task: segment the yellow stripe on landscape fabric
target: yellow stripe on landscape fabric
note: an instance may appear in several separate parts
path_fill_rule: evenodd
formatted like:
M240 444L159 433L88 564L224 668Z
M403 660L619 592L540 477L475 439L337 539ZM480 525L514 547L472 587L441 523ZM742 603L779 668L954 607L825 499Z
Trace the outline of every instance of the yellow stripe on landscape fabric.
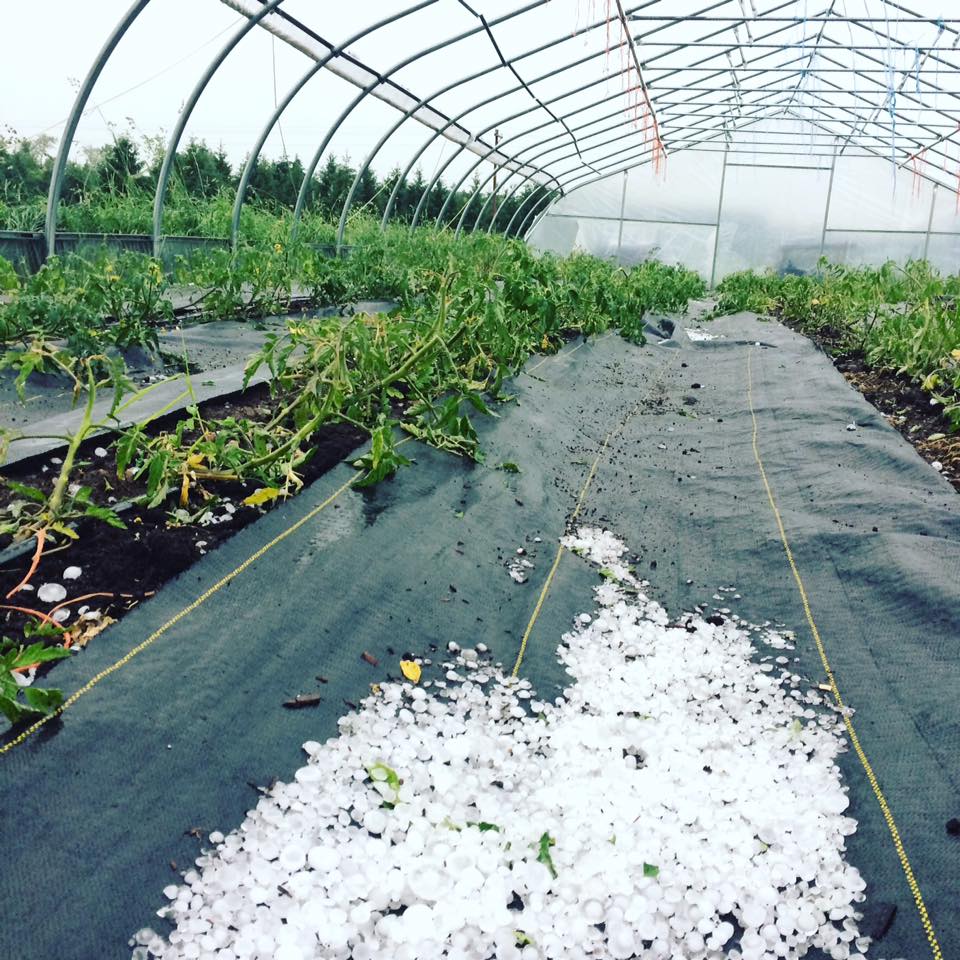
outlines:
M882 812L921 920L934 960L944 960L937 937L891 810L861 743L841 695L818 628L814 619L809 599L789 542L783 521L765 470L758 443L758 424L753 399L752 359L754 348L749 348L747 362L747 391L752 424L752 441L753 451L760 475L779 533L786 557L801 598L805 616L813 638L835 702L841 713L851 742Z
M41 718L8 743L0 747L0 755L5 754L22 743L48 723L62 714L93 689L103 680L123 667L238 576L269 551L311 520L332 503L355 482L356 476L344 483L324 501L264 545L234 569L219 580L122 657L93 677L69 697L52 713Z
M324 501L263 546L237 567L218 581L122 657L97 674L65 700L56 710L33 723L7 744L0 746L0 757L23 743L48 723L60 716L105 679L119 670L159 639L174 626L194 611L268 552L329 506L354 483L356 477L351 477ZM554 354L544 358L537 366L560 355ZM411 441L411 436L399 441L398 446Z
M659 369L650 390L627 414L622 421L607 433L596 456L593 461L574 508L567 521L567 528L578 518L601 461L614 437L622 431L630 420L652 396L673 356L671 354ZM517 657L512 670L512 676L518 676L530 636L547 597L565 549L561 543L557 549L555 557L523 635Z

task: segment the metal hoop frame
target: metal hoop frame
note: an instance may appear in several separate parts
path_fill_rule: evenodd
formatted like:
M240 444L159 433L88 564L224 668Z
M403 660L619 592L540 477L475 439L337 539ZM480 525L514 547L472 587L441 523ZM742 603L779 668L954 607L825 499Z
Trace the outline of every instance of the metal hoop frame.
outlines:
M722 136L728 146L760 120L786 118L804 122L819 136L838 140L838 157L850 147L890 161L924 179L953 190L956 178L946 171L960 145L960 87L939 82L941 68L954 77L960 73L960 19L927 17L894 0L880 0L885 17L840 15L833 0L811 13L803 0L783 0L750 16L733 0L713 0L694 13L670 14L670 0L648 0L624 10L618 22L647 25L647 29L621 41L635 59L628 66L544 99L533 87L595 61L610 51L579 55L529 80L520 76L518 65L572 40L570 32L504 57L494 33L546 4L550 0L529 0L489 22L463 0L420 0L372 22L339 43L329 43L280 8L284 0L222 0L246 16L206 66L177 115L164 155L154 195L152 235L154 253L159 254L163 237L163 209L179 146L191 115L217 71L257 25L290 42L289 31L300 31L324 49L276 106L258 133L241 172L233 205L230 238L235 248L239 240L243 204L265 143L289 106L318 74L345 61L373 79L363 83L341 72L361 89L320 137L299 189L291 220L294 233L302 216L318 164L344 123L371 95L392 103L399 115L367 153L352 182L340 211L336 245L340 248L359 185L387 142L412 118L428 124L432 131L404 165L386 203L380 227L388 224L400 191L425 153L442 137L456 145L425 186L413 213L411 229L419 223L429 197L451 165L468 149L477 156L449 191L435 222L440 225L466 182L484 162L495 165L455 213L457 233L465 227L471 207L483 198L470 229L496 230L499 214L527 190L503 229L525 236L559 196L610 175L611 162L623 170L620 144L632 139L628 109L600 111L642 88L658 132L658 150L712 149L711 142ZM477 19L477 25L413 51L383 73L350 55L349 47L406 17L440 3L458 4ZM68 158L81 119L103 69L150 0L135 0L109 34L78 90L53 162L45 219L45 243L48 255L55 253L59 210ZM498 60L444 84L422 98L399 87L392 78L407 67L481 34L487 34ZM517 80L499 93L479 97L451 117L438 106L445 94L464 90L504 69ZM472 131L463 125L472 114L526 91L533 103ZM636 84L573 109L554 111L554 105L636 70ZM504 140L491 145L484 138L497 128L520 123ZM694 38L676 36L678 26L703 23L706 28ZM804 144L786 139L769 144L786 153L802 151ZM576 36L588 35L613 21L601 20L584 26ZM915 54L913 64L895 62L892 50ZM779 43L776 38L799 28L801 41ZM632 166L650 163L647 142ZM849 32L849 43L832 36L833 26ZM498 172L504 174L494 190L483 194ZM690 62L675 62L689 51L696 51ZM538 114L547 118L531 124L524 119Z

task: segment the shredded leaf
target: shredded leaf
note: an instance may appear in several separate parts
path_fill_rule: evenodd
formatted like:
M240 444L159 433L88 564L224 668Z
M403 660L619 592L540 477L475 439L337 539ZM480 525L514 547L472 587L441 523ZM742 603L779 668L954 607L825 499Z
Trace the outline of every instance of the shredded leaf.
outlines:
M558 875L552 860L550 849L556 842L554 838L550 837L549 832L544 832L540 838L539 843L539 850L537 860L546 866L554 879L557 879ZM646 876L646 864L644 868Z

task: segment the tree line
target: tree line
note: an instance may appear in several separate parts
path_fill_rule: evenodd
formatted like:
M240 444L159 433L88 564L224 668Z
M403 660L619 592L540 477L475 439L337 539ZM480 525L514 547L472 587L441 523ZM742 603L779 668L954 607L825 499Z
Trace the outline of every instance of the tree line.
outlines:
M124 134L102 148L87 150L83 159L67 162L61 198L66 206L115 201L151 200L163 158L162 139L145 137L142 146ZM0 228L31 229L37 226L37 215L46 199L53 163L53 138L41 136L33 138L0 138ZM210 201L235 195L242 167L234 169L222 148L214 150L203 141L194 139L175 155L170 202L186 197L193 201ZM251 176L246 198L247 203L282 215L294 207L305 171L299 156L274 158L260 157ZM309 210L330 220L337 219L357 171L348 159L330 155L312 178L308 202ZM401 174L397 167L382 178L367 168L356 189L352 209L382 216L391 193ZM419 167L399 188L390 218L409 223L428 183ZM437 218L452 190L439 180L422 208L421 220ZM499 213L496 226L502 230L533 187L526 187L505 203L502 190L497 202ZM456 221L463 206L480 183L476 173L470 185L450 198L444 220ZM475 201L467 222L471 223L482 205ZM483 224L489 224L489 208Z

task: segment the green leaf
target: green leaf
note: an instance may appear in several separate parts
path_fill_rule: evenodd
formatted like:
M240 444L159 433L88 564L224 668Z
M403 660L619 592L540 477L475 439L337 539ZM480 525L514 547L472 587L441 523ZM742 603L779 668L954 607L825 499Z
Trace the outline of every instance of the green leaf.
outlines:
M652 865L645 862L643 865L643 876L649 878L654 878L659 875L660 869L658 866Z
M118 529L127 529L125 522L121 519L115 511L109 508L93 504L89 504L85 509L83 513L87 516L104 521L109 525Z
M61 690L53 688L44 689L33 687L25 687L23 693L28 706L32 711L46 715L51 713L62 705L64 698Z
M139 426L135 426L121 437L116 446L116 465L118 478L122 478L127 468L131 463L139 444L143 437L143 433Z
M508 473L519 474L521 471L519 467L515 462L509 461L504 461L496 468Z
M8 695L4 692L0 690L0 710L11 724L16 724L26 716L29 715L29 710L19 703L12 697Z
M367 767L367 772L371 780L385 782L396 792L400 790L401 782L396 771L381 762L378 762Z
M479 822L468 821L467 826L475 827L482 833L492 831L500 832L500 827L493 823L481 821Z
M43 491L31 486L25 485L9 479L7 479L3 482L14 492L33 501L41 504L46 502L47 496Z
M539 839L539 847L537 860L545 865L554 879L557 879L558 875L552 860L550 849L557 842L550 836L548 832L544 832Z
M9 666L9 669L21 668L31 666L35 664L63 659L71 656L71 650L57 646L49 646L43 643L35 643L20 649L17 653L13 661Z

